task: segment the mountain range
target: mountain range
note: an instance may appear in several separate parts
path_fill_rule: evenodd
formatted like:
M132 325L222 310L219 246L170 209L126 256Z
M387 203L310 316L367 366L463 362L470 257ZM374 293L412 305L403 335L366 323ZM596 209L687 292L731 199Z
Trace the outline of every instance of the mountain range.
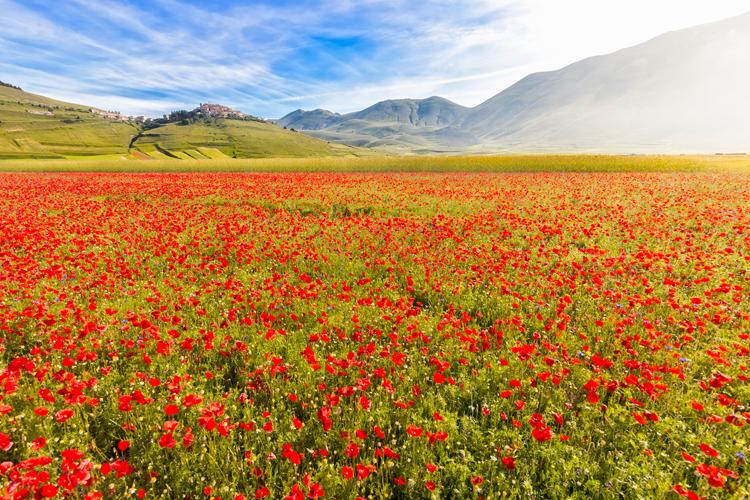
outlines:
M18 87L0 82L0 158L59 158L84 157L205 159L209 158L279 156L338 156L374 154L365 147L393 153L420 154L476 154L513 152L546 153L584 152L597 153L750 153L750 13L729 19L665 34L647 42L606 55L585 59L558 70L531 74L478 106L469 109L442 97L385 100L358 112L341 114L326 110L297 110L276 121L265 121L221 105L205 104L192 111L178 111L157 120L136 119L82 105L63 102L23 91Z
M367 147L385 147L413 152L505 152L704 153L750 151L750 17L750 13L737 17L665 34L639 45L577 62L559 70L532 74L474 108L467 108L442 98L387 100L361 111L342 115L325 110L295 111L276 121L279 125L295 129L326 140Z

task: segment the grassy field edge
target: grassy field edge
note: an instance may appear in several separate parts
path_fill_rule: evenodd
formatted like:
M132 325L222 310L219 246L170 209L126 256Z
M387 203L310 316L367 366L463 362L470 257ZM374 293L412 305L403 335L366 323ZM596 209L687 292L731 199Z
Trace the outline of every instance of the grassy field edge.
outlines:
M276 158L195 160L165 160L131 161L107 159L67 160L9 160L0 162L0 172L245 172L463 172L655 172L750 171L750 156L627 156L605 155L519 155L513 156L352 157Z

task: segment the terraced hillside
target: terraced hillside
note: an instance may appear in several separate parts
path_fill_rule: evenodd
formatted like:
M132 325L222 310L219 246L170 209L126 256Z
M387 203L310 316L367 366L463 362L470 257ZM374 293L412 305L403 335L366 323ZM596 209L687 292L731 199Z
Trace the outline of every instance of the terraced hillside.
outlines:
M90 107L58 101L41 96L25 92L17 88L0 85L0 158L56 158L86 156L101 156L126 157L131 139L139 132L133 124L109 120L89 111Z
M283 129L273 124L261 122L221 119L214 123L198 122L186 125L174 123L143 132L133 144L133 155L147 155L154 158L165 158L196 159L234 157L241 158L268 157L337 156L354 154L357 149L341 144L333 144L295 132Z

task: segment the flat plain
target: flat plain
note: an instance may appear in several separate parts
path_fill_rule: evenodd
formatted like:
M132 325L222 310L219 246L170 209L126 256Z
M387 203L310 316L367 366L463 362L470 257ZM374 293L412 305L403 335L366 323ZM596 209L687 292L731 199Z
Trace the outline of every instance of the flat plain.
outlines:
M245 159L221 158L207 160L162 158L146 160L132 160L90 157L85 159L11 160L0 161L0 172L237 172L498 172L659 172L668 173L709 171L720 172L747 172L750 168L750 155L594 155L572 154L544 155L444 156L389 156L371 152L358 156L323 156L311 158L272 157Z
M669 495L747 498L748 363L750 326L750 174L747 157L561 157L389 158L285 160L2 162L0 180L0 414L0 482L7 497L143 498L496 498L500 497L657 498Z

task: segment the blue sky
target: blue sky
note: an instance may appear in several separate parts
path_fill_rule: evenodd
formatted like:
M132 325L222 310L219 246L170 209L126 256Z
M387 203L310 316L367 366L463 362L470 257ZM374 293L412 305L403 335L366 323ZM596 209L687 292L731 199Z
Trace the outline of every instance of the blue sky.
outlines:
M664 32L750 11L747 0L446 0L199 1L195 0L64 0L58 1L0 0L0 79L49 96L132 114L156 116L174 109L195 107L199 102L220 102L263 117L278 117L297 108L324 108L347 113L383 99L440 95L472 107L531 72L555 69L582 58L636 44Z

